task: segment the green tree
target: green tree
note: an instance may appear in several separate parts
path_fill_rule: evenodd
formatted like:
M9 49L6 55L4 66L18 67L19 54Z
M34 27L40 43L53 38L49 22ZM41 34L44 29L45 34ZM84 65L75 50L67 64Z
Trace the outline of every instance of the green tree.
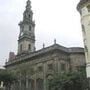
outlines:
M86 89L88 84L87 85L87 81L85 73L81 71L78 72L74 71L76 72L70 71L68 72L64 72L60 74L54 76L53 79L49 80L49 84L48 82L49 86L49 90L85 90Z
M17 81L17 78L13 71L10 71L6 69L0 69L0 84L3 80L3 85L8 89L6 90L10 90L12 84Z

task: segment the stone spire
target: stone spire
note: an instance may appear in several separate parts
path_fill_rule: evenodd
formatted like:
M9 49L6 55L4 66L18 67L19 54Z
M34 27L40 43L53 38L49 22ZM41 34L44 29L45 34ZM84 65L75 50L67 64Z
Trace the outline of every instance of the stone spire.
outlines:
M31 1L29 0L26 2L26 7L24 12L23 15L23 20L19 23L20 29L20 31L18 43L18 54L21 54L27 52L34 52L35 50L35 22L33 20L33 13L31 9Z
M27 1L26 10L30 10L31 8L31 1L29 0Z
M32 21L33 17L33 13L31 9L31 1L29 0L26 2L26 8L23 14L23 20L26 21Z

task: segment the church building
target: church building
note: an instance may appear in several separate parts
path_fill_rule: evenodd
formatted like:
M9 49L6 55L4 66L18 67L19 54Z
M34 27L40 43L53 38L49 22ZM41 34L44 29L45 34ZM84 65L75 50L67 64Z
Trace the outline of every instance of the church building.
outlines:
M31 9L31 1L29 0L27 0L26 7L26 8L23 14L23 19L19 24L20 28L20 32L18 40L18 52L15 56L13 52L10 52L9 59L5 66L8 70L11 70L15 72L19 79L17 83L16 83L12 86L12 90L48 90L48 80L54 77L52 76L56 73L60 74L62 72L70 70L78 70L79 68L83 68L85 65L85 60L84 49L80 47L72 47L68 48L60 45L56 43L56 39L54 42L54 44L48 47L44 47L44 45L43 44L43 48L39 50L36 50L35 43L35 22L33 20L33 13Z

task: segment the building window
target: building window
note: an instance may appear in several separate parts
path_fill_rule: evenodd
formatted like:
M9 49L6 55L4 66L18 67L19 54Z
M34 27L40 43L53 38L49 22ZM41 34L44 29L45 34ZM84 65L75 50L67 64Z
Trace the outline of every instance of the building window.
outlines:
M31 75L35 74L34 73L34 69L32 67L30 70Z
M24 31L24 26L22 26L22 31Z
M82 29L83 33L86 33L85 30L84 24L83 26L82 24Z
M84 25L82 25L82 28L83 36L86 37L86 33Z
M29 17L30 19L30 14Z
M44 83L43 79L37 79L36 82L36 86L37 90L44 90Z
M30 79L28 81L28 86L29 90L34 90L35 86L34 85L34 80Z
M61 65L61 71L62 71L66 70L66 66L63 62Z
M86 39L84 37L84 43L86 46Z
M26 88L26 80L21 80L21 90L25 90Z
M30 27L32 26L29 26L29 30L30 32L32 28Z
M84 49L85 47L85 52L88 52L88 49L86 45L85 45Z
M31 45L29 43L28 48L28 50L31 50Z
M41 66L39 66L38 69L39 72L43 71L43 67Z
M22 51L22 43L20 46L20 51Z
M48 64L48 68L49 70L53 70L53 64Z

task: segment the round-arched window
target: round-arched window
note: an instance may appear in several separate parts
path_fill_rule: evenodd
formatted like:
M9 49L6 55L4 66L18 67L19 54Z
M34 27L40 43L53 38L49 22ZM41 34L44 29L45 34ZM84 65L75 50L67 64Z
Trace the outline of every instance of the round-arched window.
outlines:
M83 24L82 26L82 31L84 36L86 36L85 26Z
M31 31L32 27L30 25L29 27L29 31Z

